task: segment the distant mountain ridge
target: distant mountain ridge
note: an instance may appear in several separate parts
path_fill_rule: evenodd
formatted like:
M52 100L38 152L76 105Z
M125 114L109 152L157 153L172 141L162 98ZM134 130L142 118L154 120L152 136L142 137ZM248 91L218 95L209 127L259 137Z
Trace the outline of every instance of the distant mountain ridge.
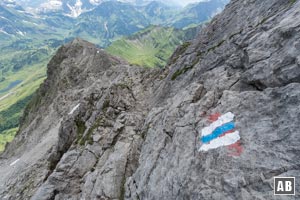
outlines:
M37 13L44 13L56 11L59 11L70 17L77 17L83 13L90 11L102 3L107 2L113 2L111 1L133 4L131 5L138 6L145 6L154 0L32 0L34 1L26 0L21 0L17 1L13 0L2 0L2 4L19 6L30 12ZM178 7L178 8L182 6L182 4L175 0L155 0L155 2L162 3L170 7ZM216 0L205 0L204 3L207 2L214 1ZM220 0L223 1L229 2L229 0ZM199 0L198 3L203 1ZM197 3L195 0L194 3Z
M76 24L73 31L72 35L75 35L79 37L84 38L88 36L88 40L93 41L93 42L99 40L98 44L102 46L106 46L111 43L112 39L117 37L130 35L140 30L145 28L150 25L149 19L145 18L147 17L135 7L130 4L119 2L104 2L91 11L83 14L79 16ZM102 38L102 40L98 39Z
M26 35L27 34L34 34L38 32L39 28L36 24L37 20L30 15L31 14L26 13L19 7L6 7L2 5L0 5L0 37L1 39L5 39L15 37L21 37Z
M124 36L128 36L151 25L159 25L179 28L183 28L190 25L196 25L211 18L215 13L224 8L226 0L212 0L208 2L197 3L181 9L172 7L158 1L134 1L132 3L117 1L99 1L81 0L79 4L77 0L61 0L62 9L50 10L36 14L32 14L26 9L22 9L18 4L13 1L2 1L0 6L0 37L7 41L18 39L32 38L32 36L39 38L45 38L49 39L54 36L62 39L80 37L104 47L110 44L114 39ZM77 10L71 6L72 4L79 6ZM202 7L208 7L204 10Z
M186 7L177 15L172 19L171 24L173 26L178 28L182 28L187 26L191 24L198 24L202 22L206 21L210 19L215 15L221 12L225 6L229 1L230 0L213 0L209 1L205 1L193 4L191 4Z

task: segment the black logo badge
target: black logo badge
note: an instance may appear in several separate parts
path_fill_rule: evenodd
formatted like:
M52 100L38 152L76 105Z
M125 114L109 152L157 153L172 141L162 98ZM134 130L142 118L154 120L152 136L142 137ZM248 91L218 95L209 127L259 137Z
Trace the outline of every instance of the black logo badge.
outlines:
M274 195L295 195L295 177L274 177Z

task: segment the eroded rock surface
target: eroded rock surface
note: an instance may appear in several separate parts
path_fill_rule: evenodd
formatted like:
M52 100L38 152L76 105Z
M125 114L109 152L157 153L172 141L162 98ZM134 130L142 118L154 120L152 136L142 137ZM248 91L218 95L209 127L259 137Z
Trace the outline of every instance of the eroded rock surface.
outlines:
M198 38L178 48L170 60L166 69L147 69L128 65L125 61L112 57L88 42L77 39L61 48L48 65L48 77L28 107L22 121L22 126L16 138L1 156L0 165L0 199L75 199L117 199L229 199L300 199L299 192L296 188L296 196L288 197L273 197L273 176L296 176L296 185L300 185L300 60L300 2L281 0L233 0L220 15L216 16L200 33ZM232 154L233 149L223 147L199 153L201 129L210 124L209 118L210 114L232 112L235 116L236 128L240 133L241 140L238 154Z

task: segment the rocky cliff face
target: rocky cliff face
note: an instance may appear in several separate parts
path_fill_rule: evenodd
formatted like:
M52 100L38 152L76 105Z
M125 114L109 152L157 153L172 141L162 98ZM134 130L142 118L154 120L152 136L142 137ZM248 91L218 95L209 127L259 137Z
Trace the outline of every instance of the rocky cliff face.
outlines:
M233 0L220 15L216 16L208 26L202 30L197 39L178 48L164 70L155 69L151 70L130 66L126 62L111 56L87 42L78 39L60 48L48 66L48 77L27 109L22 121L22 125L16 138L1 156L0 165L0 199L7 199L141 199L273 199L273 176L296 176L296 184L299 185L300 163L300 56L300 2L281 0ZM205 145L201 141L201 130L209 125L221 115L226 113L234 114L235 128L239 133L240 140L232 146L224 146L206 151L197 151ZM299 189L294 196L285 199L300 199Z

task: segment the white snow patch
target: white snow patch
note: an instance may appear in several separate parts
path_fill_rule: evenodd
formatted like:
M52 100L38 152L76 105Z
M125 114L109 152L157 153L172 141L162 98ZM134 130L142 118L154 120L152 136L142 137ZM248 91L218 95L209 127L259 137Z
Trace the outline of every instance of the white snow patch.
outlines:
M25 20L21 20L25 23L27 23L32 24L38 26L38 24L34 22L32 22Z
M4 19L8 21L10 20L5 17L1 16L0 17L0 18Z
M20 159L18 159L16 160L9 165L12 166L16 164L18 162L19 162Z
M20 31L17 31L18 34L22 36L25 36L26 34L27 33L23 33L23 32L19 30Z
M50 10L58 10L62 9L62 5L63 5L62 1L55 0L52 0L48 1L42 4L41 6L41 10L45 12L49 11Z
M81 103L78 104L70 111L68 115L71 115L79 108L80 104Z
M71 10L71 14L69 16L77 18L75 17L77 17L83 12L82 7L83 3L79 0L77 0L74 6L72 6L68 3L67 5L70 10Z
M104 25L106 32L108 32L107 21L104 23Z
M12 35L10 34L5 31L0 29L0 33L3 33L7 35Z

